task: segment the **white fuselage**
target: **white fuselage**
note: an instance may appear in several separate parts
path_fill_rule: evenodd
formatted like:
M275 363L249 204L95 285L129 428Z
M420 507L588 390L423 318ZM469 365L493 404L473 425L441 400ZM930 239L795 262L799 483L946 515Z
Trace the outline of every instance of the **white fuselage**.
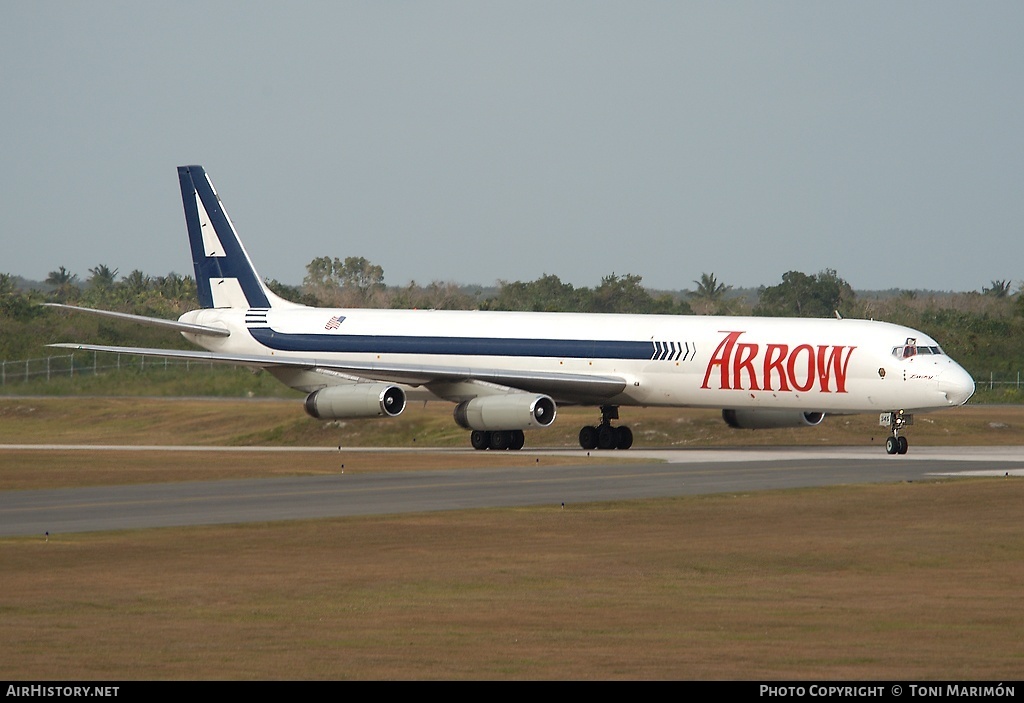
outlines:
M938 343L917 330L887 323L861 320L463 311L276 308L263 310L207 309L185 313L181 321L229 329L230 337L184 336L213 352L310 359L392 367L465 368L469 378L477 370L612 377L626 382L617 395L602 401L614 405L752 408L844 413L939 409L964 403L974 390L973 380L961 366L938 350ZM450 384L421 384L434 395L450 401L461 398ZM926 352L904 358L893 351L914 344ZM560 402L585 402L571 393L551 393ZM308 381L293 385L308 391Z

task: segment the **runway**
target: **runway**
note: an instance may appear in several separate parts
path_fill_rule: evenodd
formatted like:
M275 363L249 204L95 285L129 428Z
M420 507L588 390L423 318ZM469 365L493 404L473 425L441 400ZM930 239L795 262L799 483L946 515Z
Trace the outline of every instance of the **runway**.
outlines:
M523 453L580 456L580 465L349 474L242 480L192 482L46 490L6 491L0 494L0 536L55 535L65 533L357 516L518 506L548 506L559 509L582 503L717 493L735 493L815 486L913 481L953 476L1024 476L1024 447L921 447L902 457L888 457L877 447L793 448L638 450L623 454L631 463L587 463L587 452L575 450ZM220 449L194 447L179 450L213 452Z

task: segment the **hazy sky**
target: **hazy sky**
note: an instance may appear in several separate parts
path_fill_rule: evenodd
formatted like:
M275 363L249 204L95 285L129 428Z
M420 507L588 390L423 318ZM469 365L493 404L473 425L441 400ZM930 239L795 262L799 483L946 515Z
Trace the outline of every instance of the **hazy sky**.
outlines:
M1024 280L1024 2L1008 2L253 2L59 2L10 0L0 18L0 146L0 271L41 279L62 264L85 279L96 264L153 274L192 273L175 166L205 165L262 276L297 285L314 256L363 256L382 266L389 285L438 280L485 284L555 274L577 286L596 286L607 273L636 274L651 288L685 289L705 271L734 286L773 285L788 269L812 273L832 267L855 287L977 290L996 279Z

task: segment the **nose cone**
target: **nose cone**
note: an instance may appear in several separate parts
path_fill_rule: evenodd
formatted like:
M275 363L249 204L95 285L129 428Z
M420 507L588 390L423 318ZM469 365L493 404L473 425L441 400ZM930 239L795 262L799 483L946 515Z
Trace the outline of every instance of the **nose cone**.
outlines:
M972 377L962 367L954 363L952 367L942 372L938 378L938 388L940 392L944 393L950 405L962 405L975 393L975 384Z

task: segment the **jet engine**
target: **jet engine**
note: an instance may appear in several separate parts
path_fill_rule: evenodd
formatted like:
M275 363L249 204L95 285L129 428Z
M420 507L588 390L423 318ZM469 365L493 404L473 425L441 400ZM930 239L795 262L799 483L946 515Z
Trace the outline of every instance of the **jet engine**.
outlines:
M535 395L524 393L513 393L505 395L484 396L462 402L455 407L453 415L457 424L465 429L489 431L506 430L519 430L549 426L554 421L556 414L556 406L553 400L545 395Z
M824 413L769 409L724 409L722 413L723 419L730 427L740 429L758 429L815 426L821 423L824 418Z
M310 393L305 400L305 409L308 414L317 419L333 419L387 416L392 417L399 415L404 409L406 401L405 392L398 386L380 383L358 383L349 385L330 386Z

